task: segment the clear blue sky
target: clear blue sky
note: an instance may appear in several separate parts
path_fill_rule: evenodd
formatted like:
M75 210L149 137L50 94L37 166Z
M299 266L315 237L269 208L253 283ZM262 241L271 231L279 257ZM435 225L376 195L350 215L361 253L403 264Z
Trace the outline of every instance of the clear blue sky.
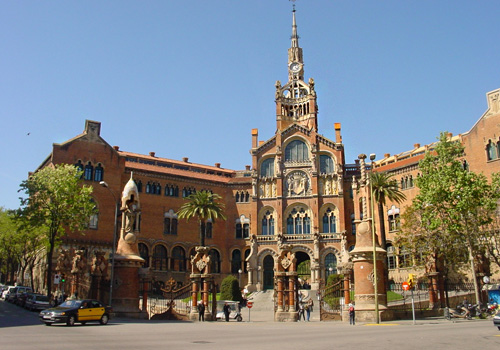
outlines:
M40 1L0 0L0 77L1 159L0 206L17 209L19 183L49 155L53 143L63 142L81 133L86 118L102 122L101 135L112 145L118 145L123 150L146 154L155 150L156 156L179 160L187 156L191 162L212 165L219 161L224 168L239 170L250 164L251 128L259 128L259 140L268 140L275 132L274 84L276 80L287 81L287 50L290 45L292 4L287 0ZM398 153L412 148L414 143L434 142L440 131L467 132L486 109L485 93L500 87L498 62L500 57L499 28L500 0L488 0L296 0L299 42L304 51L305 77L315 79L318 97L320 134L334 140L334 122L341 122L347 162L352 163L359 153L377 153L377 160L385 153Z

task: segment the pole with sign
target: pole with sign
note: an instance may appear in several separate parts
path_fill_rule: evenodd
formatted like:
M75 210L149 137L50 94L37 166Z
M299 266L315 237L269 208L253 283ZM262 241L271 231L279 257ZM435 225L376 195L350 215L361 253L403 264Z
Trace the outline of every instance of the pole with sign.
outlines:
M411 291L412 310L413 319L413 323L415 326L415 309L414 302L413 285L413 281L408 282L406 281L402 283L402 287L404 291L412 290Z
M253 306L253 302L251 301L247 301L247 307L249 311L248 323L249 321L250 323L250 310Z

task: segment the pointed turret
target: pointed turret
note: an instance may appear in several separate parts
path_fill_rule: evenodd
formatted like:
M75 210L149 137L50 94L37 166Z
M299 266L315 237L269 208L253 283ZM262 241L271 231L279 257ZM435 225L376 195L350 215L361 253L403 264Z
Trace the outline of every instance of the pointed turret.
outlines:
M277 129L282 131L295 123L307 128L309 130L317 131L317 114L316 93L314 89L314 80L310 77L308 83L304 83L304 66L302 48L299 47L299 36L297 31L296 14L295 5L292 12L292 27L291 46L288 50L288 81L283 87L280 81L276 81L276 97Z

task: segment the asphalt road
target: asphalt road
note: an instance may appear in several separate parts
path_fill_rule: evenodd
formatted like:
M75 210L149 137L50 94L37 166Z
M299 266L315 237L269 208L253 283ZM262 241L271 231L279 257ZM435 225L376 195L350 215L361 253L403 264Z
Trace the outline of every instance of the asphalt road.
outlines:
M276 350L280 348L316 350L329 349L434 349L500 349L500 333L490 320L460 320L454 323L443 319L417 320L416 325L409 321L384 322L380 325L360 324L353 326L341 323L315 321L311 322L282 323L257 321L247 322L185 322L115 319L105 326L95 324L79 325L72 327L61 325L45 326L39 322L37 313L28 311L0 300L0 350L57 349L85 350L94 349L218 349L269 349Z

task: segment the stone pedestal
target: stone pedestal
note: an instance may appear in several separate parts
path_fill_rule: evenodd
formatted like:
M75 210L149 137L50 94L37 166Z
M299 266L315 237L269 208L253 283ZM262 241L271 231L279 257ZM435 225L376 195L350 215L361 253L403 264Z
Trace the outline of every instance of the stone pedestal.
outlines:
M393 317L392 313L387 307L387 300L384 282L384 260L386 257L386 251L375 242L377 282L374 281L374 266L372 237L370 220L360 222L357 229L357 240L355 248L350 253L353 263L355 287L355 295L354 299L356 316L356 321L367 322L376 322L375 307L375 287L374 283L377 283L379 318L381 320L391 320Z
M113 293L112 298L112 305L115 316L122 317L126 317L146 319L148 316L147 312L140 309L139 306L139 298L138 291L140 290L139 281L139 270L144 262L144 259L136 255L116 255L114 261L115 264L114 269Z

